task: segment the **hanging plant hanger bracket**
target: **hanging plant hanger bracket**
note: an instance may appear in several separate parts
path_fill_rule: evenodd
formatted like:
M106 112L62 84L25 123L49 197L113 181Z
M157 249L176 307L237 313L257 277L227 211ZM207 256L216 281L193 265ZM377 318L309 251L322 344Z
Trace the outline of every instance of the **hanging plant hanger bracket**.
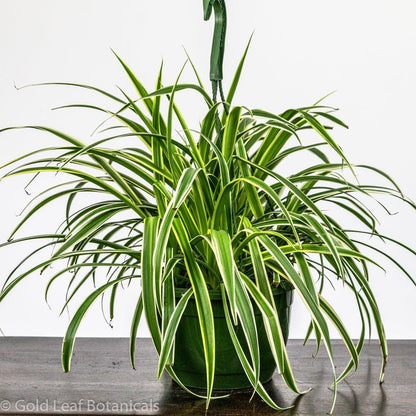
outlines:
M211 53L210 72L210 79L213 85L213 98L215 102L219 88L222 101L225 101L222 90L223 70L223 60L224 56L227 18L225 0L203 0L204 14L204 20L208 21L212 15L212 11L214 11L215 19L214 33L213 37Z

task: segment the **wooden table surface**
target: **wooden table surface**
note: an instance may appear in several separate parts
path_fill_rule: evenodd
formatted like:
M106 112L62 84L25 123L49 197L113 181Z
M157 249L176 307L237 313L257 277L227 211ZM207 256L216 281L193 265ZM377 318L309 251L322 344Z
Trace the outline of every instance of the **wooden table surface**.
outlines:
M332 394L327 386L331 383L331 371L324 349L317 358L312 358L313 344L303 347L300 341L289 341L288 348L296 379L305 387L313 387L312 391L303 396L297 396L288 391L278 374L266 386L271 397L284 406L294 405L293 409L283 413L272 410L257 397L250 401L252 390L234 391L229 398L214 400L206 414L204 402L184 392L164 374L160 381L156 381L157 357L149 339L137 339L137 370L132 370L129 363L127 339L80 338L76 341L71 373L64 374L61 369L60 358L61 338L49 338L7 337L0 339L0 414L57 414L110 415L125 414L154 415L215 415L219 416L244 415L294 415L323 416L329 411ZM416 341L390 341L389 363L384 384L380 387L378 380L380 365L379 347L376 342L366 345L361 357L359 370L339 385L338 398L334 414L340 416L416 416ZM334 342L334 351L339 372L346 361L346 351L339 342Z

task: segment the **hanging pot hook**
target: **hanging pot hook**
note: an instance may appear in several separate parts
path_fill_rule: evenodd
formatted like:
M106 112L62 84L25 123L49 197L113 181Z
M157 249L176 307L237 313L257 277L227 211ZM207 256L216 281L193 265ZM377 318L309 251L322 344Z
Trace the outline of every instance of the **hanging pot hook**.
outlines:
M204 14L204 19L205 21L209 20L212 14L212 10L214 10L215 20L214 34L213 37L211 53L210 74L210 80L212 81L213 89L213 98L215 103L219 88L221 99L224 103L225 112L227 112L222 86L223 72L223 60L224 56L227 18L225 0L203 0Z

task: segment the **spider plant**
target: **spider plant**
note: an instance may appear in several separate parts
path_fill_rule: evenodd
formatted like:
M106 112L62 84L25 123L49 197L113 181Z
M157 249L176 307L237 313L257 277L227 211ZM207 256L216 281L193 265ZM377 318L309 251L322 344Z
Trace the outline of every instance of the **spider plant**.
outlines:
M293 373L272 294L272 287L292 288L311 315L306 340L313 334L318 348L324 344L333 370L333 411L338 383L357 368L359 356L373 319L380 342L382 361L380 377L382 382L387 359L387 341L380 312L369 281L369 264L381 267L371 256L372 251L378 255L381 251L359 239L371 235L383 242L392 242L416 255L414 250L377 231L377 221L368 202L378 195L388 195L416 208L388 175L375 167L351 164L330 133L333 127L348 127L334 115L336 109L322 104L289 109L279 114L232 105L247 52L246 48L224 102L215 102L195 72L197 83L182 83L179 76L172 85L163 86L161 69L153 92L148 91L128 66L116 55L137 93L134 97L121 90L118 95L87 85L58 83L91 90L104 96L119 106L116 111L85 104L67 106L102 112L114 123L101 131L99 139L88 144L56 129L40 126L24 126L22 132L30 129L41 130L64 144L31 151L2 166L8 169L3 178L19 175L59 174L63 182L45 190L28 204L25 214L3 246L37 239L41 246L25 257L7 278L0 295L0 301L18 284L54 263L65 264L51 276L46 287L46 298L52 284L65 276L69 280L63 311L84 286L94 280L95 287L78 308L70 321L62 346L63 369L68 372L78 326L93 302L109 291L109 311L112 318L117 293L124 284L140 280L141 292L133 284L125 287L137 291L137 304L132 317L130 340L130 361L135 367L135 345L139 323L144 313L159 360L158 375L165 371L187 391L174 371L173 347L177 328L189 300L196 302L206 364L206 394L192 393L206 399L207 407L212 397L215 365L215 333L210 291L220 289L229 332L242 365L255 391L273 408L280 409L259 381L259 343L252 305L260 308L268 335L268 342L282 377L290 389L302 395ZM324 286L333 281L343 281L338 290L350 291L354 295L356 311L361 318L361 333L358 341L353 341L335 307L324 296ZM67 200L60 227L56 233L16 237L25 223L58 197ZM199 126L189 126L175 101L176 96L187 92L199 95L207 110ZM329 325L336 327L350 356L349 363L338 373L334 364ZM282 162L289 160L294 167L300 154L312 154L316 161L289 175L282 174ZM361 170L369 170L381 177L385 185L363 184L356 180ZM330 204L335 214L344 213L356 218L357 229L347 229L331 215ZM53 253L35 265L22 270L27 261L40 252L49 251L53 246ZM243 328L248 350L243 348L236 334L237 325ZM112 142L133 139L136 144L128 147L112 146ZM408 278L415 282L403 266L382 250L384 256L395 263ZM304 144L302 140L305 131L314 132L315 141ZM178 301L175 297L175 287L187 290ZM162 100L167 102L163 111Z

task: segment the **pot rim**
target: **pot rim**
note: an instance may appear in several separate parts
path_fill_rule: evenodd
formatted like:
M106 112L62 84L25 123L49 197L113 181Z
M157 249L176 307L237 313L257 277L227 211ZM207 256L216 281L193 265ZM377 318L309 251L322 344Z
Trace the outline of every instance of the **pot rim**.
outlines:
M285 288L280 285L278 286L273 286L272 288L272 292L273 296L283 294L289 292L291 292L295 289L291 288ZM208 290L209 296L211 300L222 300L222 297L221 290ZM175 286L175 297L178 298L182 297L185 292L189 290L189 288L176 288Z

